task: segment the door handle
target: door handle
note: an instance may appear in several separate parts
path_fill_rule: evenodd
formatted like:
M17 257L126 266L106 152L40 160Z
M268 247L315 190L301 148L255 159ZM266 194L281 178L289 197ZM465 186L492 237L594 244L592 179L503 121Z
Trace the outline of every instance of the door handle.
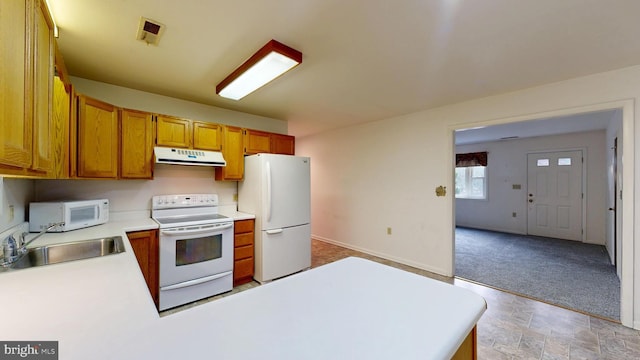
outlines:
M232 270L227 272L225 272L193 280L191 280L176 284L163 287L159 287L161 291L175 290L191 286L198 285L203 283L212 281L232 274Z
M273 230L267 230L266 233L270 235L278 234L283 232L283 229L275 229Z
M266 212L266 218L267 222L271 221L272 201L272 178L270 163L267 161L265 165L266 175L266 197L267 195L266 204L267 207Z
M533 199L529 199L528 201L529 203L533 203Z

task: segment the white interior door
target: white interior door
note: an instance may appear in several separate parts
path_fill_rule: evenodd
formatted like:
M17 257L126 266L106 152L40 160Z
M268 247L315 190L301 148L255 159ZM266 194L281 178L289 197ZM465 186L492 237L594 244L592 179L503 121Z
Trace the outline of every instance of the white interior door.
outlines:
M528 191L527 195L528 207L527 233L531 235L582 241L582 209L583 197L582 180L583 170L582 151L569 151L528 154Z
M623 198L622 195L623 183L622 168L623 164L622 160L623 138L620 136L616 138L616 152L615 170L616 184L614 197L615 199L614 205L615 219L615 234L614 241L615 245L614 247L616 271L619 278L622 278L622 241L621 241L623 232L622 221Z

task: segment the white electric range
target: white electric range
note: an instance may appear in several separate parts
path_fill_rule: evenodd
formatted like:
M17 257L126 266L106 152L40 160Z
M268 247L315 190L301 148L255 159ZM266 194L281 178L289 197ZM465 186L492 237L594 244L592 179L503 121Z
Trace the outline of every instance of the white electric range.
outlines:
M160 261L159 280L160 289L159 296L159 310L164 310L232 290L233 284L233 220L218 213L218 194L180 194L153 196L151 218L159 224Z

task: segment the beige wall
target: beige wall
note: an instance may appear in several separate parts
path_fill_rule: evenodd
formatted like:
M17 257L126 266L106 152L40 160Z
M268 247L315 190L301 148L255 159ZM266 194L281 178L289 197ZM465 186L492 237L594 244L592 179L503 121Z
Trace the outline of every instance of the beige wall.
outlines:
M638 134L640 115L633 111L633 101L640 99L640 67L636 66L610 72L603 73L438 108L380 121L336 130L296 139L296 154L312 157L312 232L313 236L447 275L453 275L453 225L454 221L453 180L453 129L488 125L620 107L624 106L625 203L621 212L624 217L622 315L623 324L640 327L640 282L634 281L635 264L639 264L635 243L638 238L634 224L640 222L631 205L640 203L635 197L634 170L636 154L634 140ZM447 197L436 197L434 189L440 185L447 186ZM386 227L392 227L392 235L387 235ZM639 319L633 319L634 307Z

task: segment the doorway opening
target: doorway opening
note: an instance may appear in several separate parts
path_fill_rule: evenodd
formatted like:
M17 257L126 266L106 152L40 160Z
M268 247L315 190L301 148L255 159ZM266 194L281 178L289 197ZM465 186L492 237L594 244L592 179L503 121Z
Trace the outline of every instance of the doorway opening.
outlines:
M616 320L620 320L620 272L616 272L615 259L620 257L618 236L609 229L611 220L607 213L611 199L616 199L613 179L620 177L611 171L611 178L603 180L596 178L612 167L615 156L609 145L622 129L622 109L609 109L598 111L455 131L456 154L483 151L488 153L487 177L488 190L486 199L456 199L455 210L456 239L455 244L454 275L465 278L471 277L462 269L469 266L490 280L483 281L481 276L471 280L576 310ZM571 297L605 305L601 307L563 301ZM534 289L541 289L557 298L546 298ZM607 273L600 278L590 273L596 270ZM582 277L586 280L600 279L581 285L578 280ZM502 288L511 283L517 284L514 289ZM575 262L587 267L570 267ZM514 260L506 255L522 256ZM537 275L541 276L540 282L535 282ZM500 266L488 267L492 263ZM546 258L539 255L551 255Z

